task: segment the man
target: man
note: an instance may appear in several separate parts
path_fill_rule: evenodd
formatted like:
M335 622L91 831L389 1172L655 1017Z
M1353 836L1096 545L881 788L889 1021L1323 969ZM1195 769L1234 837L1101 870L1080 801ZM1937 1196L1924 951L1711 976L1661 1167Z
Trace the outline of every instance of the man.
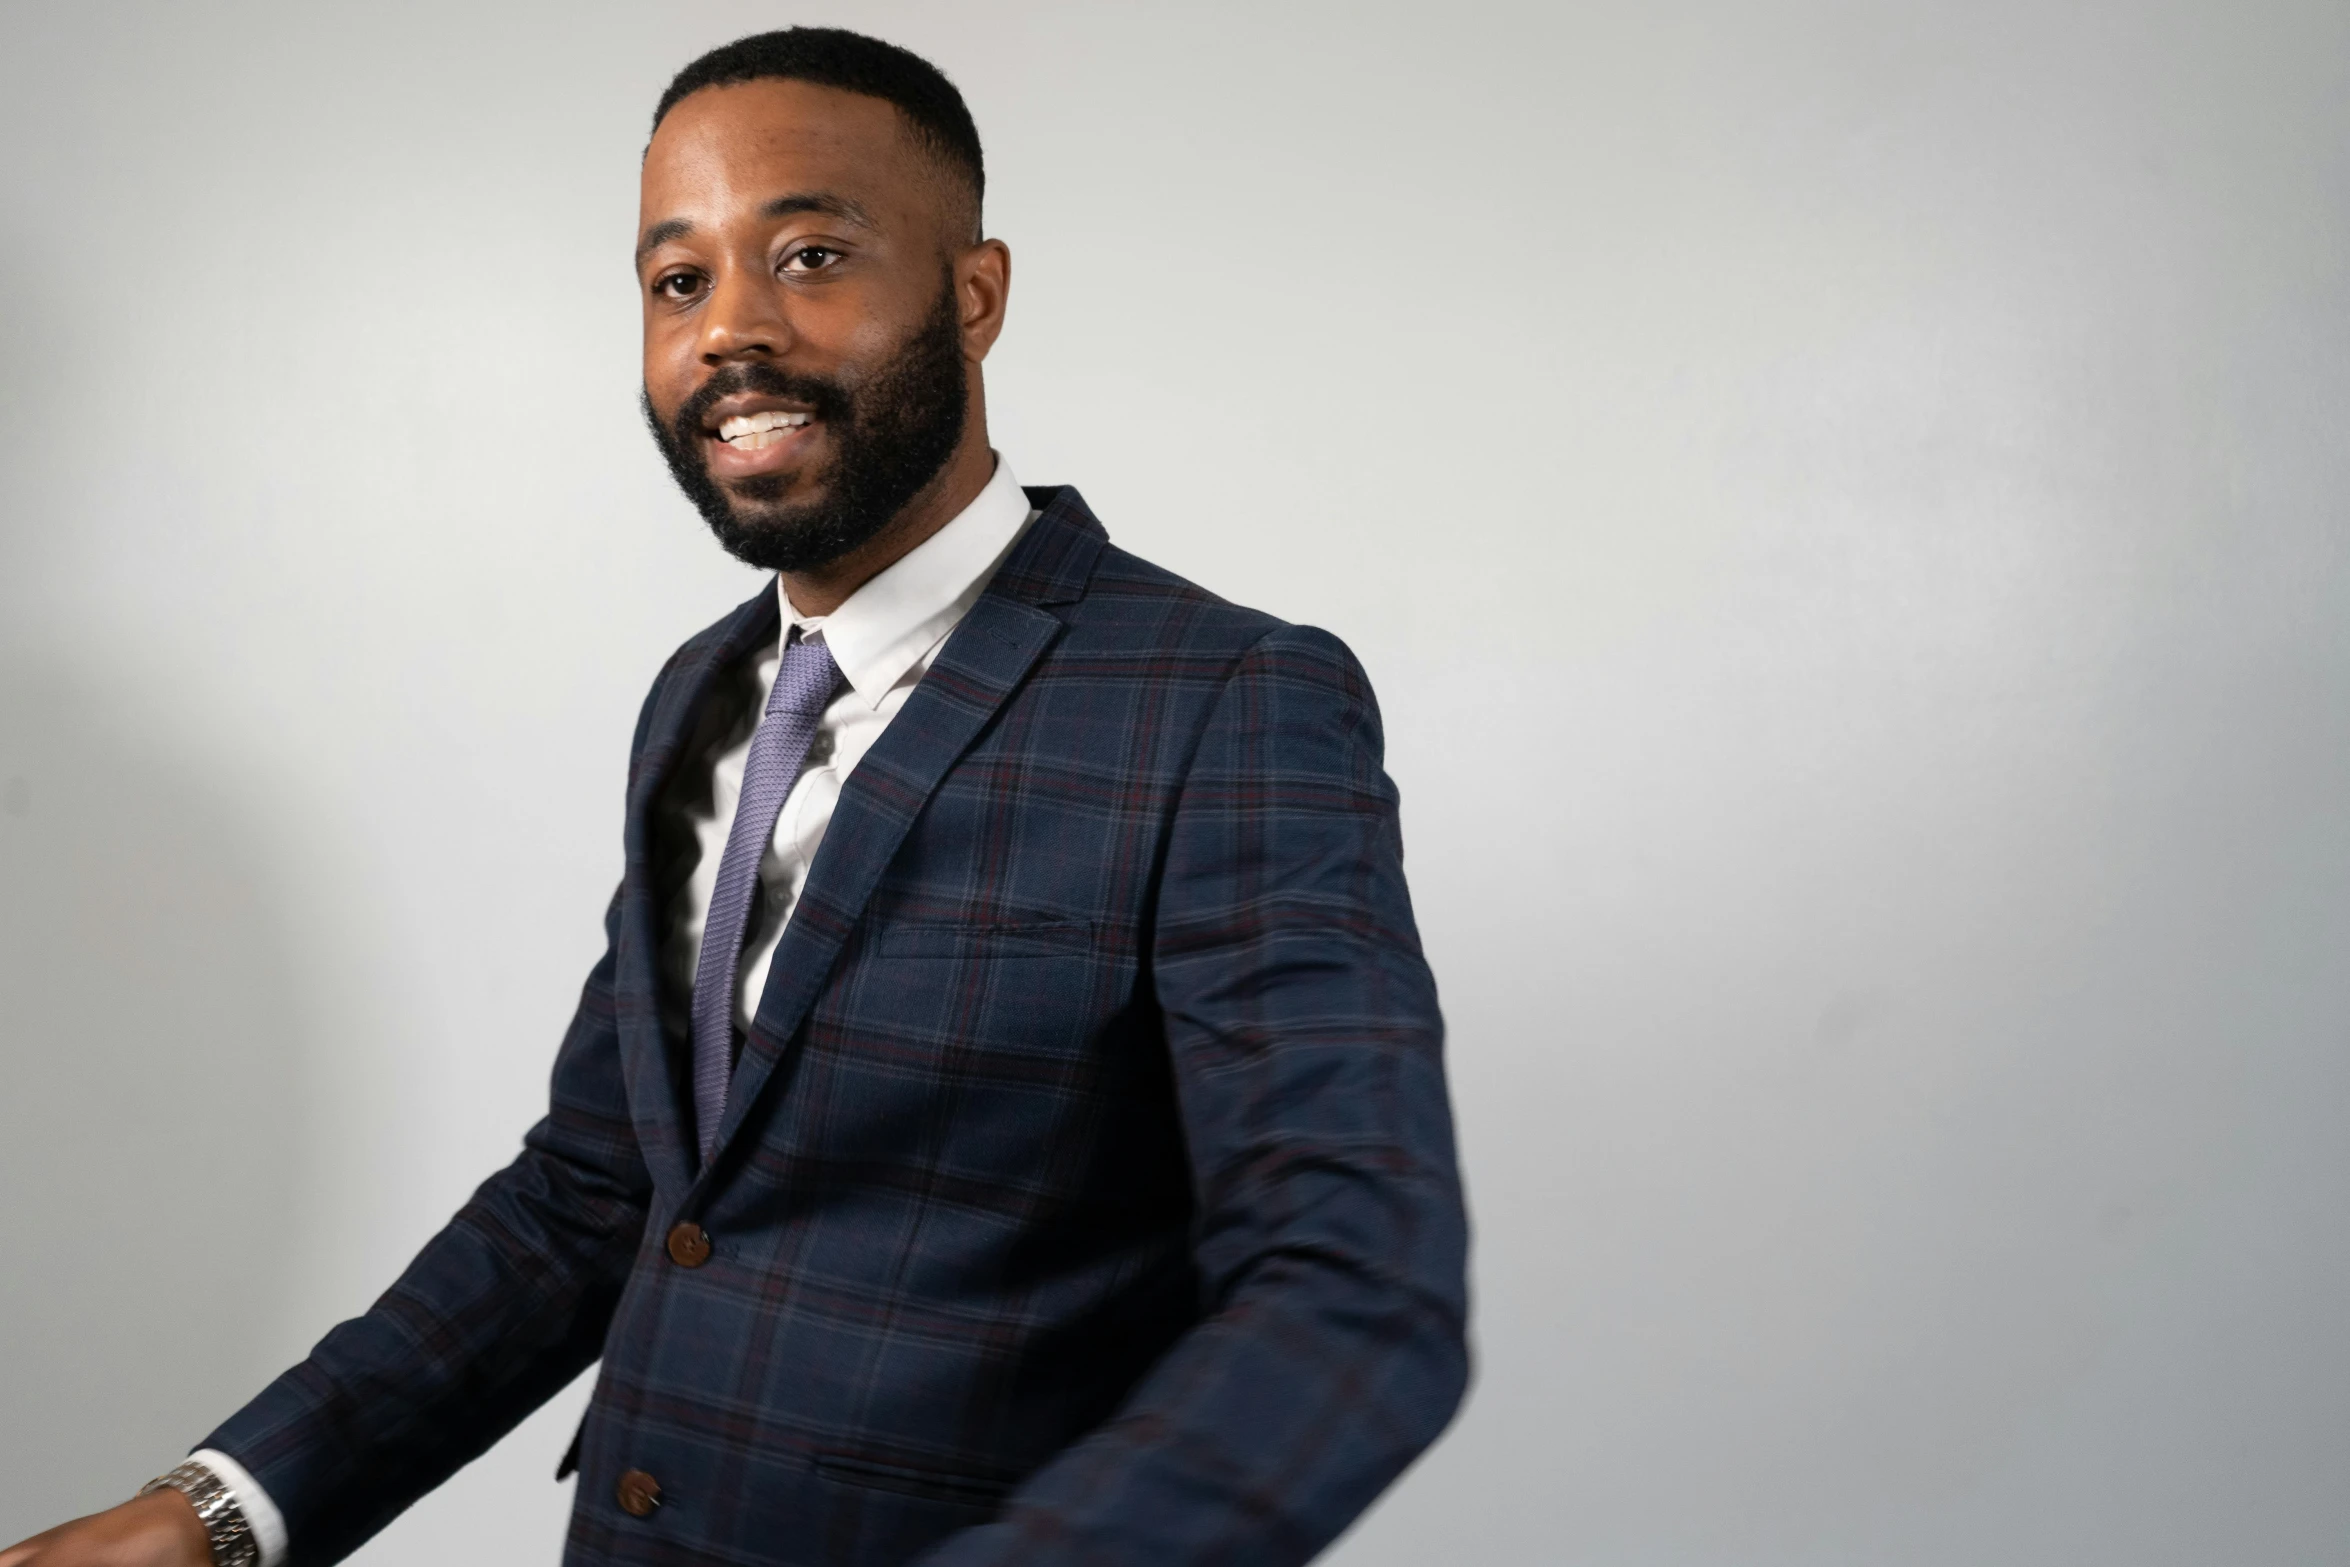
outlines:
M988 443L981 364L1004 323L1010 253L981 233L982 152L961 96L925 61L854 33L801 29L744 39L689 65L661 100L643 167L639 253L647 413L666 460L727 548L776 580L679 650L655 680L631 744L623 880L607 917L608 941L554 1064L550 1114L366 1315L340 1326L140 1499L0 1552L0 1567L338 1561L600 1357L598 1384L563 1471L580 1477L566 1562L823 1564L1302 1563L1324 1547L1443 1427L1464 1388L1464 1236L1432 989L1410 916L1376 710L1361 670L1337 640L1226 603L1113 547L1074 489L1021 490Z

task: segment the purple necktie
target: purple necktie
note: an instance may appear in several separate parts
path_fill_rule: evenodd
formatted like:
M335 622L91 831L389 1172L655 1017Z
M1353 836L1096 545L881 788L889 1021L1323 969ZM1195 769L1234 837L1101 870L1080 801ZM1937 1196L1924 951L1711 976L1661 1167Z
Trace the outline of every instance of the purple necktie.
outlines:
M841 678L826 644L799 640L797 632L785 647L772 691L751 743L735 813L721 861L699 951L691 1005L694 1102L700 1148L706 1160L715 1143L734 1063L734 1003L741 955L760 867L782 806L803 767L820 718Z

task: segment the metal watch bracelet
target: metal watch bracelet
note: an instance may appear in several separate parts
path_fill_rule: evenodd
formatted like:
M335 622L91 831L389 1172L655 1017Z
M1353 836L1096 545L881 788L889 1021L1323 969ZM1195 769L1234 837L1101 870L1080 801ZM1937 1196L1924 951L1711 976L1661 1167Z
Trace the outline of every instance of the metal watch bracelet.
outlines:
M208 1539L213 1567L257 1567L261 1551L247 1518L229 1488L210 1467L190 1459L140 1488L139 1497L164 1489L174 1489L186 1496L203 1524Z

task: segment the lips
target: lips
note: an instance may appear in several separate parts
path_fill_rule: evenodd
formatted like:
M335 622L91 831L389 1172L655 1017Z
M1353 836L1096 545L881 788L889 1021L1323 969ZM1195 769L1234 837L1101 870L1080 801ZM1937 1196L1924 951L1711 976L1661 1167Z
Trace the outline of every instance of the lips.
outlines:
M824 422L805 402L767 394L738 394L717 400L701 417L706 458L712 477L737 478L778 472L795 463Z
M802 411L775 410L727 417L717 425L715 433L719 440L739 451L752 452L779 444L789 438L789 433L811 423L815 415Z

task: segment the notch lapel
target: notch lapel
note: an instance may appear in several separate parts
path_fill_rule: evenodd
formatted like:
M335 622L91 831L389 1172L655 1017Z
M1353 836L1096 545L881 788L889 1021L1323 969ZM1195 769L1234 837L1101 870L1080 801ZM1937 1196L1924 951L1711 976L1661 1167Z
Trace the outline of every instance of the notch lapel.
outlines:
M771 578L766 590L682 648L660 684L631 773L624 827L625 862L615 986L618 1035L631 1116L640 1150L658 1186L682 1191L694 1176L683 1085L673 1067L662 1024L659 953L667 912L658 905L656 817L660 800L696 732L699 718L722 672L755 647L775 640L781 631L777 591Z
M848 778L783 937L729 1089L712 1165L716 1163L798 1027L884 870L937 785L1063 628L1061 620L1047 612L1006 598L982 596L892 721Z
M937 786L1065 627L1063 621L1040 606L1079 598L1106 536L1072 488L1028 493L1042 511L876 743L850 774L781 941L732 1082L709 1168L718 1164L808 1011L886 867Z

